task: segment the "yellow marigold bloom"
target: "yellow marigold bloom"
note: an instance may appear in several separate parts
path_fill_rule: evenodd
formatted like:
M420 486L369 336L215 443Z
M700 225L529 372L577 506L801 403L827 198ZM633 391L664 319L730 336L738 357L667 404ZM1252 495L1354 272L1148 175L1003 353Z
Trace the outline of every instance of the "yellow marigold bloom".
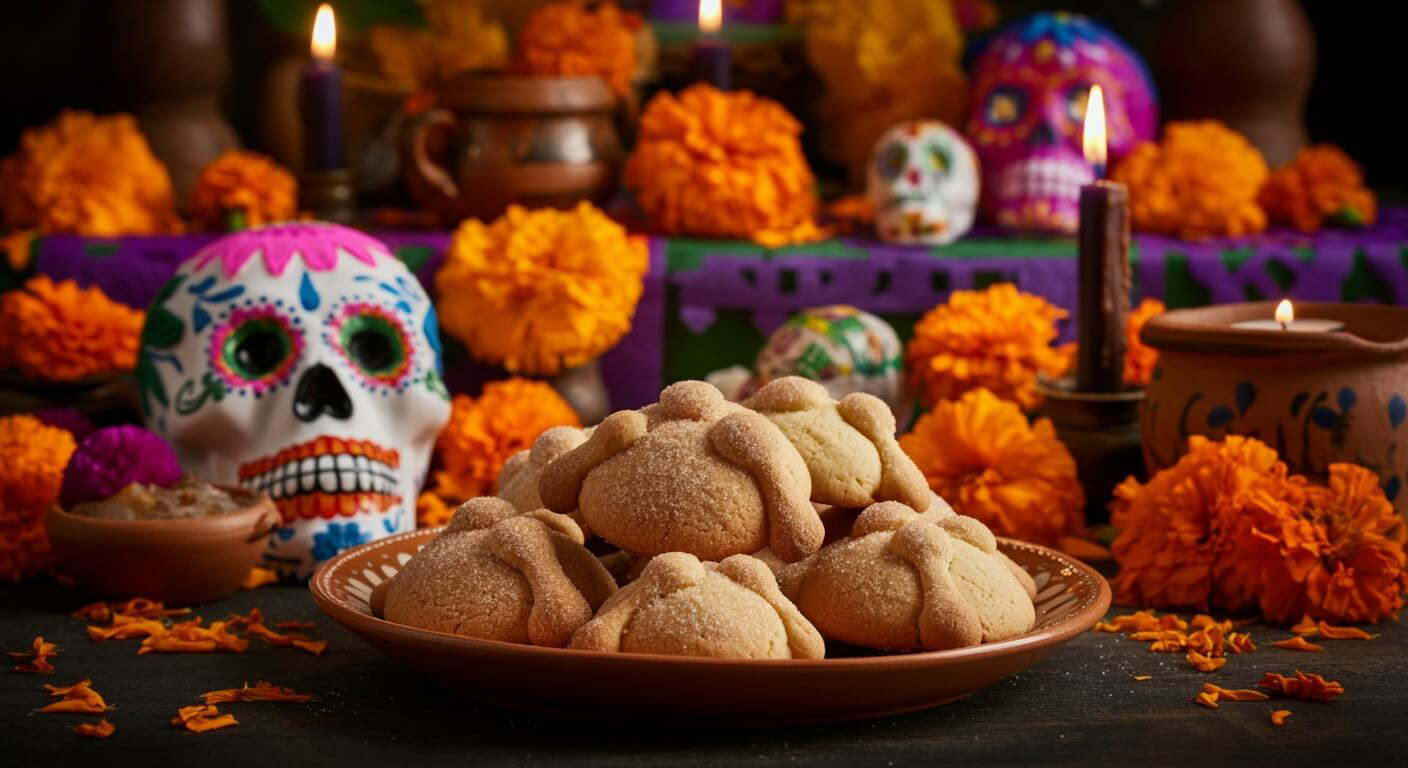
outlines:
M582 2L551 2L536 9L520 30L516 69L533 75L596 75L605 80L619 99L625 100L631 97L631 82L637 67L635 31L640 25L639 17L623 11L613 2L604 2L592 8Z
M473 219L465 221L454 234L444 262L435 278L441 327L468 346L475 358L505 366L509 371L548 375L592 360L616 344L628 332L650 262L645 238L629 236L622 227L585 201L569 212L550 209L530 211L514 205L490 226Z
M369 32L370 46L382 73L402 87L415 90L433 88L446 79L464 71L502 69L508 60L508 38L503 26L485 15L482 0L430 0L424 6L427 28L419 29L389 25L374 25Z
M458 504L468 499L493 494L504 461L516 452L530 447L541 433L555 426L581 426L577 415L552 387L540 381L514 378L486 384L480 398L455 395L450 421L437 439L435 459L438 468L432 473L433 485L416 503L421 526L445 524Z
M1033 426L1014 403L1000 399L984 388L969 391L958 400L941 402L919 420L912 432L898 438L901 446L925 475L932 489L951 504L958 513L978 518L997 534L1055 547L1063 536L1083 536L1085 499L1071 454L1056 436L1049 419L1039 419Z
M230 228L233 219L241 227L255 227L295 218L297 213L297 183L293 175L270 158L259 153L232 149L222 154L202 170L193 189L189 209L191 218L206 229L220 231Z
M1258 194L1270 171L1261 153L1244 137L1216 120L1167 123L1160 143L1141 143L1112 170L1111 179L1129 185L1132 225L1136 230L1193 239L1215 236L1240 236L1263 231L1267 225L1266 214L1258 203Z
M1384 494L1377 473L1353 464L1330 464L1328 485L1306 486L1303 505L1298 514L1275 517L1258 517L1244 532L1236 563L1247 578L1264 580L1264 587L1258 590L1258 602L1267 620L1290 623L1305 615L1334 622L1376 621L1397 615L1403 606L1402 593L1408 589L1408 573L1405 569L1405 524Z
M0 418L0 479L0 580L16 581L41 571L48 566L50 550L43 523L46 511L58 498L64 470L76 446L71 434L63 429L47 426L27 414Z
M1142 606L1240 610L1255 604L1263 580L1238 566L1240 538L1254 519L1288 519L1294 516L1303 498L1303 480L1290 475L1274 449L1252 438L1228 436L1221 442L1194 435L1189 440L1189 450L1176 464L1157 473L1146 485L1131 477L1117 487L1111 505L1113 526L1120 531L1110 548L1121 569L1112 583L1118 603Z
M153 153L131 115L96 116L91 113L64 111L51 123L24 131L17 153L0 164L0 215L11 230L36 229L42 234L60 233L105 236L158 234L179 230L179 222L173 209L171 181L167 170Z
M968 90L961 60L965 40L952 4L943 0L791 0L788 15L803 27L808 61L825 85L822 127L826 153L846 168L852 181L862 184L875 140L889 127L906 120L933 117L958 126L964 115Z
M651 98L641 117L637 143L625 166L625 184L634 190L637 204L656 228L665 233L716 237L763 238L771 244L799 239L781 233L798 233L807 238L818 207L812 174L800 146L801 125L777 103L745 91L721 91L706 84L694 84L677 95L662 91Z
M984 387L1000 398L1014 401L1028 411L1040 405L1041 399L1035 385L1038 372L1058 377L1066 367L1066 357L1050 345L1058 334L1056 322L1068 313L1039 297L1019 291L1013 284L995 284L983 291L954 291L947 302L927 312L915 326L914 335L907 347L906 359L910 388L917 392L926 408L944 400L953 400L972 389Z
M1300 149L1293 164L1273 172L1260 191L1259 200L1273 223L1291 226L1303 232L1317 232L1328 220L1354 227L1370 226L1376 221L1377 201L1375 194L1365 186L1361 168L1337 146L1322 144Z
M129 370L135 367L144 313L111 300L96 285L82 289L71 279L55 284L48 276L41 275L28 280L21 289L0 295L0 358L29 378L52 381L72 381L93 375Z

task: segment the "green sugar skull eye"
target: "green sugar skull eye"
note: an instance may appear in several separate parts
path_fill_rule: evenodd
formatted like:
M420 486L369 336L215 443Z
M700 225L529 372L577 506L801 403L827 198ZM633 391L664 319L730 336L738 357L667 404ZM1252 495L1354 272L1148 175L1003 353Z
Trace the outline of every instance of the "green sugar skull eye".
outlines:
M952 156L951 152L948 148L936 143L929 143L924 150L931 169L941 175L947 175L951 169L952 163Z
M898 142L893 142L882 150L878 158L878 169L880 177L888 181L892 181L897 178L904 169L908 161L908 150L904 143Z
M383 377L393 373L406 361L407 351L400 329L384 316L376 313L362 313L348 317L342 328L341 340L348 357L363 373L373 377Z
M303 345L301 336L286 317L273 308L265 306L234 311L228 322L222 323L214 330L211 359L215 370L231 388L252 387L256 393L261 393L275 386L289 375L301 354Z

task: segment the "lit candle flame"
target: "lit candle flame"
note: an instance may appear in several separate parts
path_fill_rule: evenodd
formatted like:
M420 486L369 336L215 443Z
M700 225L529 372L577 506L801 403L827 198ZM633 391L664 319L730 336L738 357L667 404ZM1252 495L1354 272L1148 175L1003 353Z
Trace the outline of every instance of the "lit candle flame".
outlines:
M700 0L698 20L700 31L707 34L715 34L720 31L722 23L722 9L721 0Z
M1083 129L1083 148L1085 160L1094 168L1096 177L1103 177L1107 161L1106 122L1102 90L1099 85L1093 85L1088 96Z
M1274 313L1274 317L1275 321L1284 327L1289 325L1294 322L1294 312L1292 304L1288 299L1283 299L1277 306Z
M329 61L333 59L336 48L336 25L332 7L325 3L318 8L314 22L311 43L311 52L314 57L323 61Z

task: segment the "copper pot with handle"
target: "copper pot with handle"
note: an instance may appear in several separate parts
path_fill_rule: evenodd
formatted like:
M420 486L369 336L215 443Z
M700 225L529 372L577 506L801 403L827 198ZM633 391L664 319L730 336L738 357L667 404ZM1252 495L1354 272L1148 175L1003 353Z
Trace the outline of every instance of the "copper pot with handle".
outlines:
M617 103L607 84L597 77L533 77L469 74L450 80L439 93L439 106L420 116L407 137L405 170L411 195L449 226L469 217L491 220L513 203L533 207L570 207L585 199L601 204L613 193L623 153L613 119Z

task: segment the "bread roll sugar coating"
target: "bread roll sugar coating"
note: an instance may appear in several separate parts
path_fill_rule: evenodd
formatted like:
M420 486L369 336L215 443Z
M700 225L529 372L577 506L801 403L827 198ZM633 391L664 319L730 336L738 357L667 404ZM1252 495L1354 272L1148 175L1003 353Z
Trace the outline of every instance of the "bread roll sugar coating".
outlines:
M542 509L522 514L501 498L485 497L465 502L442 532L404 565L377 599L384 619L409 626L477 638L564 648L574 632L592 618L593 612L616 590L614 579L584 546L581 530L569 519Z
M571 649L728 658L814 659L824 657L825 647L820 634L781 593L771 572L762 562L745 555L734 555L719 563L708 563L686 553L667 553L654 557L637 579L616 593L572 638Z
M885 650L945 650L1012 638L1027 632L1036 621L1031 592L1014 574L1009 562L996 548L996 540L985 526L973 518L919 513L896 502L883 502L867 508L857 520L851 537L829 545L818 554L784 568L779 579L782 590L827 638L851 644Z
M589 435L589 430L566 426L551 428L543 432L529 449L517 452L506 460L500 472L496 496L510 502L519 512L526 512L544 507L538 492L538 484L543 469L554 460L585 442Z
M880 501L894 500L922 510L928 504L930 492L923 474L899 446L895 436L896 426L893 414L886 402L866 393L853 393L836 402L821 383L790 375L767 383L744 404L763 415L779 428L800 454L808 469L812 485L812 500L818 503L860 509Z
M819 549L824 535L823 525L809 501L810 479L802 458L776 427L764 417L725 401L717 389L705 382L684 381L663 390L659 402L640 411L617 411L601 423L586 442L550 463L542 472L538 490L546 507L562 514L577 512L596 535L621 548L644 556L683 551L708 561L754 552L768 545L783 560L791 563Z

